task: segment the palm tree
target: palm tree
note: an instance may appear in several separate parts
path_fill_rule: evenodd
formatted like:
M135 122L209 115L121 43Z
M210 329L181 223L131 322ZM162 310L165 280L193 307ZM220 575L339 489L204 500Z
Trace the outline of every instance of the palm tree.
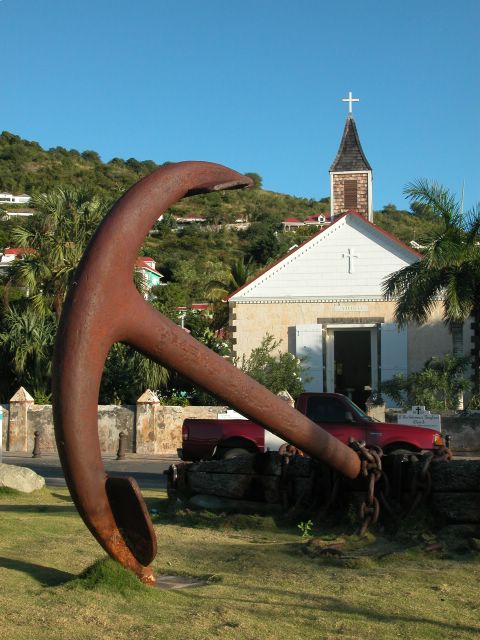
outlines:
M51 359L52 355L56 324L53 314L44 315L40 316L27 306L21 314L10 308L3 317L0 332L0 344L4 350L19 384L23 385L36 397L48 398L50 394Z
M408 185L404 191L413 204L427 205L444 226L440 233L424 242L423 256L421 260L390 275L383 283L385 297L397 299L395 318L400 326L405 326L410 320L423 325L440 299L443 304L445 321L453 329L472 315L475 339L473 366L474 394L480 393L480 209L479 205L467 214L463 214L461 205L447 189L437 183L421 179Z
M211 280L206 286L206 294L216 301L221 300L234 291L248 282L254 274L258 267L251 257L246 260L244 257L238 259L229 266L229 273L225 281Z
M59 319L70 281L91 236L107 211L108 206L106 202L98 197L87 192L64 188L58 188L49 193L32 197L31 204L36 212L27 226L15 227L12 231L12 238L18 247L30 249L23 260L19 261L12 267L11 274L13 283L26 289L35 310L43 316L52 310Z
M251 257L246 260L243 257L238 259L230 265L229 273L225 281L213 280L209 281L206 286L206 294L212 303L214 316L213 322L213 326L216 330L220 330L228 324L228 306L224 301L225 297L248 282L253 276L258 267Z

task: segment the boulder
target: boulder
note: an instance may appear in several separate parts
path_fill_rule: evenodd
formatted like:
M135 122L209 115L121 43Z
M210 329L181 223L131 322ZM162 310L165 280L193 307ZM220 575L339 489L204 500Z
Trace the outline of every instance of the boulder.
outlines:
M45 479L29 468L0 463L0 487L7 487L21 492L28 493L42 488L45 484Z

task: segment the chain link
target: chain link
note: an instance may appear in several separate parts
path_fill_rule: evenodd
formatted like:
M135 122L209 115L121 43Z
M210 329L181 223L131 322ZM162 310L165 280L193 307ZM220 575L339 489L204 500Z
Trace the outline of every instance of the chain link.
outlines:
M355 441L350 437L349 445L359 456L361 460L361 475L368 480L368 484L366 496L360 506L359 513L361 523L359 535L364 535L370 525L375 524L378 520L380 509L380 504L376 494L377 483L383 476L382 463L381 459L383 455L382 449L374 445L368 445L364 442ZM383 502L386 502L386 497L384 492L382 492ZM388 490L388 484L385 484Z

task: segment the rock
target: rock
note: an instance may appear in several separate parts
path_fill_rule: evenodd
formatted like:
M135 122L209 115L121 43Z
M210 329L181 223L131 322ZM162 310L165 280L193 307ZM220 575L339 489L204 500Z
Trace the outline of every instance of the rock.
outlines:
M280 508L276 505L270 505L263 502L257 502L245 500L238 500L203 494L198 494L193 496L188 500L187 504L190 508L206 510L216 512L221 512L265 515L276 514L280 513Z
M28 468L7 464L0 463L0 487L6 487L27 493L43 488L45 484L44 478Z

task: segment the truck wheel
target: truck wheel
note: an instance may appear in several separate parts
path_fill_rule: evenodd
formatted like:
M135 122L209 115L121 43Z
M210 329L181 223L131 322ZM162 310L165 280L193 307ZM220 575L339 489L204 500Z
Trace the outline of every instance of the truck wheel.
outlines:
M253 456L252 452L246 449L238 447L234 447L229 449L225 449L224 453L222 453L221 458L226 460L238 457Z

